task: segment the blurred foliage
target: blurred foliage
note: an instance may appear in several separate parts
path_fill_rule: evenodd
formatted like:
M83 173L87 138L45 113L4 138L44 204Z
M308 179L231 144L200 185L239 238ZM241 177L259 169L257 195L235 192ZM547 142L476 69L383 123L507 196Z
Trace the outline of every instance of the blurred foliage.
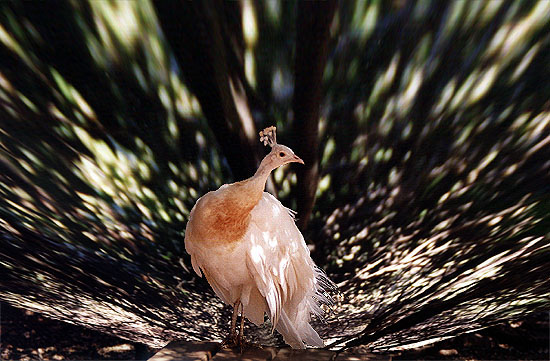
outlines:
M319 122L320 160L316 203L306 235L316 260L339 284L344 297L322 327L324 335L347 345L366 344L374 350L404 347L481 328L549 307L550 153L550 46L550 1L340 1L330 27L329 52L323 80L324 97ZM183 248L183 232L189 211L198 197L239 175L219 140L230 135L221 133L205 105L226 101L222 95L201 91L169 44L171 24L159 24L159 9L149 2L64 1L52 3L0 2L0 105L0 298L15 305L157 347L173 338L210 339L223 335L218 316L227 313L204 280L195 277ZM239 76L246 104L255 123L242 125L251 142L257 142L255 130L274 123L278 128L280 142L293 146L309 135L292 133L293 116L296 3L288 1L242 2L236 8L218 7L227 61ZM294 167L275 170L272 187L284 204L296 208ZM267 344L269 328L255 329L255 336ZM189 58L203 59L189 43ZM238 149L244 159L263 156ZM203 23L197 23L199 34L210 33Z

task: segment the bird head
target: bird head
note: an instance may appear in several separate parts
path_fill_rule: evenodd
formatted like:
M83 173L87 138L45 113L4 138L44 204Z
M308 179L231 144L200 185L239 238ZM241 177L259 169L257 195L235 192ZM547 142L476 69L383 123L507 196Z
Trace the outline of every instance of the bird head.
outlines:
M289 147L276 143L276 128L272 126L265 129L260 132L260 140L266 145L272 146L271 152L266 156L264 160L269 164L269 168L274 169L286 164L293 162L304 164L303 160L296 155Z
M294 153L289 147L279 144L275 144L272 148L271 152L267 155L272 159L272 161L277 167L293 162L304 164L303 160L296 155Z

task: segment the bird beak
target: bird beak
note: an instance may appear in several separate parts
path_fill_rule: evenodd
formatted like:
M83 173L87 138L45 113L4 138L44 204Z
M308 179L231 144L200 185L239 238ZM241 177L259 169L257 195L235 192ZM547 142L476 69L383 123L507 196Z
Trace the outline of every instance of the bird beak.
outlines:
M298 162L299 163L304 164L304 161L300 158L298 156L294 155L294 157L292 161L294 162Z

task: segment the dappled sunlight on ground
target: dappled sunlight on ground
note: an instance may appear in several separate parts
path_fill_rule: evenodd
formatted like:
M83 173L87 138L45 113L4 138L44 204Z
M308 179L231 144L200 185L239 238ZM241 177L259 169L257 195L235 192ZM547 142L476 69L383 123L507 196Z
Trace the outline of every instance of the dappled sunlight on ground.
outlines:
M548 276L550 213L550 162L549 59L550 2L442 1L341 1L330 27L330 49L323 79L324 95L319 122L319 183L310 224L304 232L314 258L341 287L326 323L316 320L315 326L326 340L351 346L366 345L372 350L396 350L479 329L548 308L550 302ZM221 340L229 314L203 279L196 278L182 243L189 211L198 197L241 174L236 164L253 164L257 147L225 155L222 141L238 142L257 137L253 129L275 124L281 136L300 143L308 134L292 134L293 115L295 3L283 1L233 3L216 15L224 18L223 39L214 39L227 50L228 64L213 64L211 73L196 76L214 81L199 89L214 99L226 84L235 103L206 107L192 80L175 55L178 50L201 63L203 51L190 42L182 49L170 48L153 2L60 2L54 14L47 3L1 3L0 16L0 92L0 300L65 321L159 348L174 338ZM269 187L287 207L296 208L298 174L289 167L275 171ZM236 139L221 131L206 114L219 119L227 107L243 119L243 137ZM265 345L281 343L267 325L246 330Z

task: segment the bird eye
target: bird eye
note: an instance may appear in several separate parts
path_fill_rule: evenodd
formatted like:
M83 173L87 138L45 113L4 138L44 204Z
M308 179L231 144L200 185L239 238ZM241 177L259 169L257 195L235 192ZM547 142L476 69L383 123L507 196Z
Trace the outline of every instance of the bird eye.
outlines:
M280 152L279 155L280 157L284 157L285 155L285 153L284 152Z

